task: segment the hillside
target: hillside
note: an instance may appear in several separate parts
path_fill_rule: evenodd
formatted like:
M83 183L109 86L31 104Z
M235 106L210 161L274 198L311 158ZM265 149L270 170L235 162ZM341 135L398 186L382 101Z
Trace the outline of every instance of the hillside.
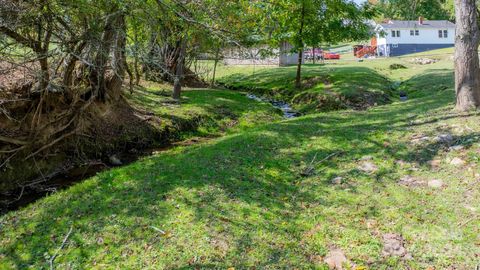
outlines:
M431 70L452 70L452 48L398 57L370 59L353 59L350 52L343 54L341 60L328 60L323 64L306 64L303 68L303 88L299 90L294 87L296 67L256 66L221 66L219 70L219 83L227 88L235 90L246 90L278 100L283 100L292 104L294 108L304 113L308 113L347 109L364 109L372 106L386 104L398 99L398 87L400 83L416 75ZM421 60L432 61L432 64L423 64Z
M103 172L66 190L58 192L27 207L0 217L2 236L0 240L0 268L45 268L54 254L56 268L242 269L328 269L328 265L342 262L354 269L473 269L478 262L480 244L478 223L480 199L478 165L480 149L480 121L477 113L459 114L453 112L453 75L450 61L446 58L434 64L426 65L409 64L405 59L338 64L364 68L387 77L390 82L405 80L394 92L405 91L410 98L404 103L393 97L391 103L362 110L345 110L311 114L297 118L246 127L223 137L191 146L181 146L143 159L130 165ZM388 65L400 62L408 67L403 70L390 70ZM328 66L312 67L312 72L323 72ZM268 69L269 74L275 75L278 69Z

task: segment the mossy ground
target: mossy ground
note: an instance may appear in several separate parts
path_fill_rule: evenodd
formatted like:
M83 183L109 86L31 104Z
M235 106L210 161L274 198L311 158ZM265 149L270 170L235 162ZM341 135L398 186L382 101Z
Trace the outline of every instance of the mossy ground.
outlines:
M433 65L429 71L412 77L400 86L412 96L409 100L371 108L365 111L348 110L313 114L294 119L256 125L195 146L177 148L141 160L127 166L103 172L69 189L56 193L21 210L9 213L0 218L0 268L47 268L49 259L60 245L71 227L72 232L64 248L60 250L54 264L59 269L241 269L328 269L322 260L332 248L340 248L357 268L383 269L474 269L480 254L479 221L480 190L479 186L480 120L478 113L459 114L452 111L454 98L452 68L440 69ZM411 258L383 255L382 236L388 233L400 235ZM359 168L366 160L378 168L368 173ZM441 180L443 184L439 189L425 184L434 179ZM449 142L439 142L436 138L443 134L451 134ZM462 159L465 164L451 165L448 161L455 157ZM408 176L419 180L408 186L402 179ZM380 62L371 62L386 72L396 72L380 66ZM405 75L396 73L391 80Z

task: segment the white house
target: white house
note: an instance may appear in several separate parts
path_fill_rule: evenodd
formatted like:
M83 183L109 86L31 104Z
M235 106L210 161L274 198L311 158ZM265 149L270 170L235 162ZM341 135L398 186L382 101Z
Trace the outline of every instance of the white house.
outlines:
M396 56L448 47L453 47L455 38L455 24L445 20L424 20L421 16L418 21L409 21L391 20L385 23L377 24L375 29L376 35L377 55L382 56Z

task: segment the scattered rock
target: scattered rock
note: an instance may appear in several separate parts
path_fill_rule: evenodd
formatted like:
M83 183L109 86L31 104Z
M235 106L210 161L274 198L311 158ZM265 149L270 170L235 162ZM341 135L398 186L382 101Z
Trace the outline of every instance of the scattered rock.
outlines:
M429 141L430 139L430 137L429 136L421 135L416 135L411 138L411 142L414 143L420 143L425 141Z
M463 166L465 163L465 161L457 157L453 158L449 163L450 165L459 166Z
M388 233L383 235L383 249L382 254L385 256L395 256L400 257L409 258L411 257L404 246L404 240L402 236L397 234L392 233Z
M111 155L109 158L110 165L111 164L115 166L121 166L123 164L119 158L115 155Z
M362 161L373 160L373 157L369 155L365 156L363 156L363 157L359 159Z
M433 160L431 160L427 162L430 166L431 168L435 169L439 167L440 167L441 163L441 160L437 159Z
M424 58L414 58L409 62L413 62L411 63L422 65L431 64L435 63L439 61L438 59Z
M329 267L329 269L340 270L344 269L343 268L343 264L347 263L348 261L345 255L342 250L338 249L331 249L325 258L324 261Z
M424 181L418 179L412 176L408 175L401 177L400 180L397 182L401 185L409 187L415 187L422 186L424 185Z
M98 245L102 245L104 243L104 239L102 237L98 237L97 239L97 243Z
M343 179L344 178L339 176L334 178L333 178L331 182L333 183L331 184L340 185L342 183Z
M457 145L449 147L449 150L452 151L458 151L464 149L464 146L462 145Z
M451 134L447 133L448 134L441 134L436 137L436 139L438 142L445 143L451 143L453 140L453 136Z
M364 172L370 173L374 172L378 170L378 168L374 163L367 161L363 161L358 167L358 169Z
M443 181L438 179L431 179L433 180L429 180L427 184L428 184L429 187L436 188L441 188L443 185Z

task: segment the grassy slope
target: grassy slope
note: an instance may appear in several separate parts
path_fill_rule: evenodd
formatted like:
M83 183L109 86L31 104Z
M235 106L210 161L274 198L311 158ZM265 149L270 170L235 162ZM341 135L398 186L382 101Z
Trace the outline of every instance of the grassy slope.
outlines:
M395 81L403 81L428 69L451 69L451 49L443 49L399 58L366 59L362 62L352 59L349 54L342 55L342 60L333 60L327 61L327 65L305 65L302 72L304 89L298 90L294 86L296 67L254 66L243 67L239 66L220 66L218 72L219 82L232 89L247 89L291 102L295 108L307 113L333 110L348 107L353 104L382 104L386 102L384 95L394 99L398 96L391 89ZM430 65L419 65L410 62L415 57L425 57L432 54L435 56L428 56L441 61ZM388 67L392 64L402 64L408 69L392 70ZM350 102L345 105L345 100Z
M404 269L408 266L416 270L432 266L443 269L453 265L461 269L473 269L480 250L478 215L480 200L479 183L474 173L478 171L480 127L477 115L458 115L451 112L453 97L451 71L431 70L428 74L415 76L408 83L408 90L418 98L406 102L377 107L364 112L350 111L317 114L256 127L193 147L175 149L99 175L67 190L59 192L22 210L10 213L0 218L0 268L22 268L32 264L34 269L47 265L48 258L59 247L69 228L73 228L68 242L55 261L57 268L153 268L157 269L228 268L242 269L254 266L258 269L301 268L326 268L319 258L334 246L341 248L353 262L375 269ZM382 234L391 232L401 234L405 240L405 245L413 260L382 256ZM446 132L453 133L455 143L464 145L466 149L454 151L430 140L413 144L412 135L425 135L431 138ZM406 187L398 184L398 180L407 174L423 180L442 179L445 185L440 190L426 186ZM368 155L380 169L370 175L358 170L359 159ZM460 157L469 163L460 168L447 164L446 158ZM302 173L312 163L315 172L306 176ZM431 168L428 161L441 160L439 168ZM338 176L343 178L342 183L332 184L332 179ZM437 88L440 78L447 88ZM321 160L333 153L340 153L327 160Z
M184 89L182 94L181 105L176 104L171 97L171 86L148 82L144 82L143 87L136 88L136 93L132 95L127 95L132 104L136 107L154 114L162 119L162 127L170 129L181 129L181 125L191 125L195 127L193 133L196 135L216 135L225 131L230 132L236 131L261 123L269 122L281 119L280 113L275 111L269 104L259 103L254 103L242 93L223 90L209 89ZM192 135L192 131L178 130L181 136L185 138Z

